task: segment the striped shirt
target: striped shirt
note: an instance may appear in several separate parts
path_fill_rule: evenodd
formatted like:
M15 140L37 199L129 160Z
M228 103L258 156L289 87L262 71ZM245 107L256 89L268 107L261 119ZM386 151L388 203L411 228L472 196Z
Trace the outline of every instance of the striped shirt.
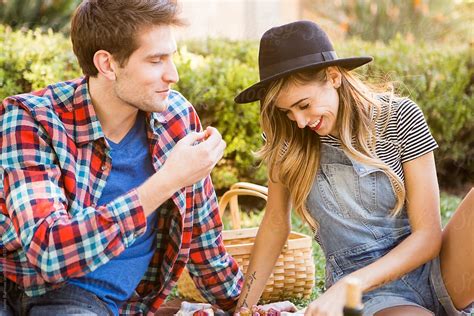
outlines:
M54 84L42 90L6 98L0 106L0 248L0 284L4 276L19 285L28 296L37 296L60 286L69 279L85 275L121 253L146 231L146 218L135 188L103 205L97 205L112 167L110 150L91 102L86 77L75 80ZM147 271L136 289L136 293L120 310L121 315L154 314L174 287L185 265L206 299L224 309L231 309L238 299L243 277L235 261L225 250L221 233L222 227L216 196L210 176L175 193L162 208L170 210L169 216L159 218L156 229L156 248ZM191 104L175 90L169 96L169 108L164 112L146 114L147 137L153 168L159 170L176 143L188 133L202 130L197 114Z
M389 96L381 96L382 104L381 112L375 124L376 128L376 153L379 159L389 166L403 181L404 177L402 164L406 162L417 158L439 147L431 134L422 112L416 103L407 98L394 98L390 107L388 106ZM321 136L321 142L333 146L341 148L340 140L331 135Z

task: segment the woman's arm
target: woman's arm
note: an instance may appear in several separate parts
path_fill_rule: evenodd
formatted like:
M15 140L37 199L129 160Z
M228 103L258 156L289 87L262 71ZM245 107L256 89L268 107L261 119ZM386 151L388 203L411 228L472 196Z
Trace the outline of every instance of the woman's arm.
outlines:
M383 257L371 264L348 275L360 280L364 292L371 290L397 279L420 266L438 255L441 247L441 224L439 212L439 192L436 173L433 153L431 152L403 164L405 179L407 213L411 224L412 232L408 237ZM344 293L343 278L310 305L305 315L318 315L323 311L329 314L341 312L344 302Z
M257 303L264 289L266 283L272 271L276 261L289 235L291 228L289 193L287 189L280 183L275 183L269 180L268 191L268 200L264 217L260 225L250 259L250 263L246 273L244 284L237 306L236 312L243 306L250 307Z
M367 291L380 286L396 279L420 266L438 255L441 247L441 223L439 211L439 192L433 152L431 152L403 164L405 178L406 200L406 206L412 232L407 238L391 251L379 260L368 266L353 273L353 276L360 278L363 283L363 290Z

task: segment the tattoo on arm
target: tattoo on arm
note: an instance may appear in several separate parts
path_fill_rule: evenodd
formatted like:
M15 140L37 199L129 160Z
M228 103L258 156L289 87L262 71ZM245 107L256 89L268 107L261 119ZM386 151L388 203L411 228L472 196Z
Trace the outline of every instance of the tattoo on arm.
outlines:
M248 276L248 279L245 285L246 289L247 287L247 292L244 298L242 305L243 306L248 308L248 306L247 299L251 288L253 284L256 279L256 271L253 272L253 273Z

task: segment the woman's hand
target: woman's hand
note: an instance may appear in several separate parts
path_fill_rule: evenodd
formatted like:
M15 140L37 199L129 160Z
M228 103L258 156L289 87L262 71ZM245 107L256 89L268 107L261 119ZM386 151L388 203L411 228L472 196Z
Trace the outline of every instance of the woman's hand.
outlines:
M322 295L308 306L304 315L307 316L342 316L345 303L346 295L345 297L346 288L342 279L332 286Z

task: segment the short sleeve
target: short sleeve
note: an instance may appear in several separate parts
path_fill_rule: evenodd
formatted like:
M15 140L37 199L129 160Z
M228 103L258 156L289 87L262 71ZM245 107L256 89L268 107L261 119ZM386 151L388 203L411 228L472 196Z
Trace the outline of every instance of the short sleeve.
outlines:
M400 155L402 163L415 159L438 148L438 146L430 131L423 114L418 105L410 99L401 99L397 111L397 136L401 151Z

